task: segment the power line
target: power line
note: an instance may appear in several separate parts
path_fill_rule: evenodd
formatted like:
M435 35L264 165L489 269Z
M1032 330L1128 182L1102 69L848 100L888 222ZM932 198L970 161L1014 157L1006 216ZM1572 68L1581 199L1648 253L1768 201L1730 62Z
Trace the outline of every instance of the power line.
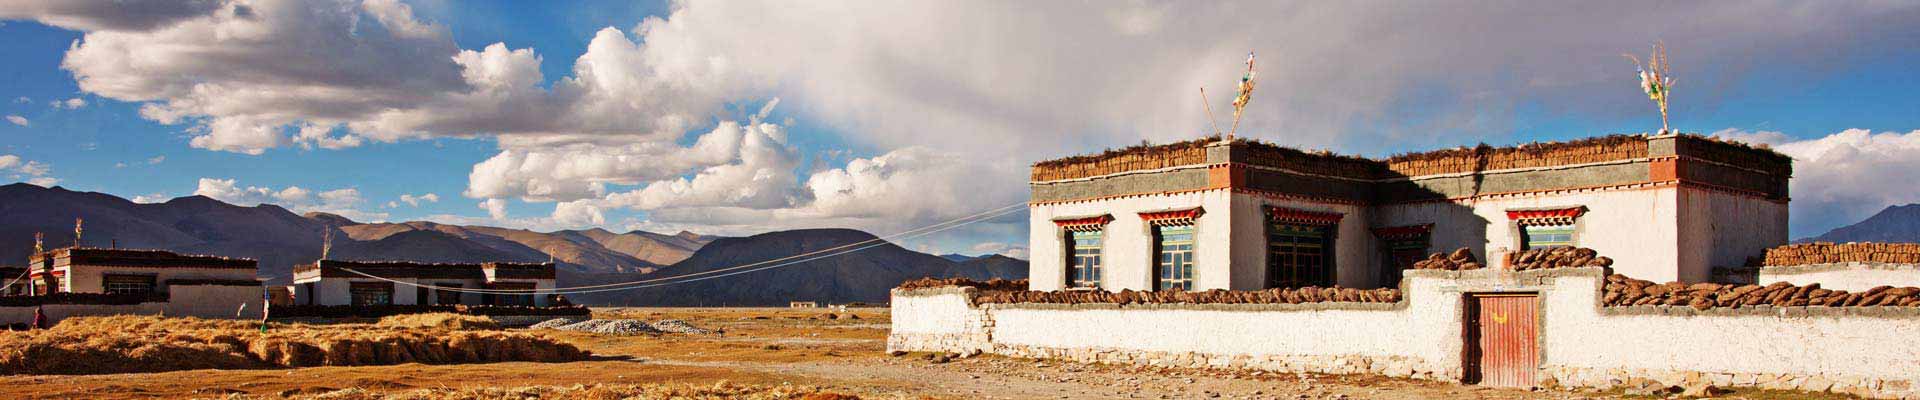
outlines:
M340 268L351 273L375 279L408 286L464 293L499 294L569 294L601 292L652 287L724 277L786 266L850 253L889 244L888 240L918 237L975 223L1024 210L1025 203L1018 203L890 235L795 255L724 268L651 279L616 283L545 289L483 289L447 287L400 281L370 274L349 268Z

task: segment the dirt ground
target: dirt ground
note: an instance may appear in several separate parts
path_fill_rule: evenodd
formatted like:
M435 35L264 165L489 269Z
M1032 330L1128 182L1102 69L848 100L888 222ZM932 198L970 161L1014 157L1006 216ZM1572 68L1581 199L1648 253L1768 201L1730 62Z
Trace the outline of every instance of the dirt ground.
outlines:
M855 309L836 319L822 318L826 311L786 309L629 309L596 310L598 318L681 319L703 328L726 330L722 335L613 336L554 331L550 333L596 354L593 360L567 363L515 363L239 370L204 370L157 373L69 376L0 376L0 398L80 398L101 399L206 398L240 394L273 397L323 393L349 388L389 392L428 388L512 387L540 385L689 383L708 384L723 382L772 386L789 385L815 386L876 399L1172 399L1203 398L1246 399L1635 399L1616 393L1511 390L1371 376L1304 375L1099 365L986 356L940 361L928 354L886 355L887 309ZM1780 399L1844 399L1839 395L1743 390L1721 398Z

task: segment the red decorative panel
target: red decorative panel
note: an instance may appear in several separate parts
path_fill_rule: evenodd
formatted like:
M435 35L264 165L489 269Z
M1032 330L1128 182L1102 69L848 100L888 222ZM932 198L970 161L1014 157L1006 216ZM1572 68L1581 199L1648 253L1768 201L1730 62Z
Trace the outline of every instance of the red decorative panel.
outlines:
M1583 206L1575 206L1577 207L1554 209L1520 210L1515 210L1507 211L1508 218L1515 221L1526 220L1557 219L1571 219L1576 218L1584 214L1588 209Z
M1473 310L1469 317L1470 329L1468 339L1469 382L1487 386L1524 388L1536 386L1536 378L1539 368L1539 356L1537 338L1537 294L1485 294L1472 296L1471 303Z
M1092 217L1061 219L1054 220L1057 226L1064 228L1097 228L1105 225L1114 219L1110 214Z
M1650 162L1650 169L1649 173L1651 181L1658 182L1673 181L1679 179L1678 168L1678 160L1673 158L1668 158L1664 159L1655 159Z
M1190 223L1195 219L1204 214L1204 209L1197 207L1192 209L1150 212L1142 212L1138 214L1140 218L1150 224L1161 223Z
M1418 236L1430 232L1433 224L1422 224L1418 225L1400 226L1376 228L1372 230L1376 237L1385 238L1409 238Z
M1267 211L1269 220L1288 222L1323 225L1335 225L1341 220L1343 214L1331 212L1320 212L1301 210L1281 207L1267 206Z

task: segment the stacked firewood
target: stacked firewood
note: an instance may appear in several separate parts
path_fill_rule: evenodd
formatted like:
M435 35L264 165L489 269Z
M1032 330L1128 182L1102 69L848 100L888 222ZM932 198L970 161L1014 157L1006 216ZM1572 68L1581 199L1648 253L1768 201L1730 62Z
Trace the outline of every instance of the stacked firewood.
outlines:
M898 286L897 289L917 289L947 287L971 287L981 290L1010 291L1024 291L1028 289L1028 280L1024 279L1015 280L993 279L986 281L980 281L964 278L948 278L944 279L934 278L923 278L917 280L907 281Z
M1686 306L1701 310L1718 307L1735 308L1763 305L1782 306L1824 306L1828 307L1889 306L1910 307L1920 305L1920 288L1881 286L1862 292L1821 289L1817 283L1801 286L1779 281L1769 285L1744 285L1705 283L1688 284L1679 282L1659 284L1615 274L1608 276L1603 292L1602 303L1607 306L1659 305L1668 306Z
M1559 268L1598 267L1609 267L1613 264L1613 260L1607 257L1598 255L1596 251L1588 248L1568 247L1554 247L1548 248L1527 250L1511 254L1510 263L1511 269L1518 271Z
M1479 263L1468 248L1460 248L1449 253L1433 253L1427 259L1413 263L1412 269L1464 270L1473 270L1483 268L1483 264Z
M1767 250L1763 262L1765 266L1782 266L1852 262L1920 263L1920 243L1852 243L1838 244L1827 242L1816 242L1775 247Z
M1002 303L1115 304L1294 304L1332 302L1389 303L1399 302L1403 295L1396 289L1389 288L1373 289L1362 289L1331 287L1301 287L1243 291L1214 290L1202 291L1140 291L1126 290L1111 292L1102 290L1082 291L982 291L974 301L979 304Z

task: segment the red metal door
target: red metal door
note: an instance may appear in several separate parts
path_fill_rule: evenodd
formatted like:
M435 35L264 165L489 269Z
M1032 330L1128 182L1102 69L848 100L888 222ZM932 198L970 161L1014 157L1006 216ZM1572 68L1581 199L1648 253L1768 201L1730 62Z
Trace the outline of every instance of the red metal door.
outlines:
M1471 297L1471 310L1468 320L1470 325L1467 337L1469 381L1489 386L1508 387L1531 387L1536 385L1535 377L1539 361L1536 336L1537 318L1537 294L1498 294L1476 294Z

